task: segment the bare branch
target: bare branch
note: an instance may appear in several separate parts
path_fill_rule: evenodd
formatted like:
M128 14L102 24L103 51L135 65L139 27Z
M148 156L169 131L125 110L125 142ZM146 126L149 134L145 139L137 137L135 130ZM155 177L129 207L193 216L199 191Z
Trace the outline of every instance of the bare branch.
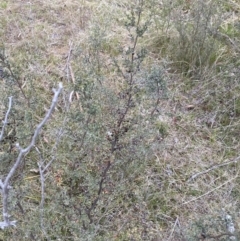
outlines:
M16 222L17 221L11 221L9 220L8 207L8 192L10 187L9 186L10 180L16 171L20 164L23 158L23 156L27 154L35 144L40 132L42 128L51 116L54 110L59 96L61 92L63 87L61 83L60 82L58 90L53 89L54 95L50 108L42 121L36 128L30 144L25 148L22 148L17 142L16 146L17 146L19 150L19 153L17 159L15 163L9 172L3 183L0 179L0 185L2 189L2 193L3 211L3 215L4 221L0 223L0 228L4 229L5 227L14 226L15 226ZM9 111L6 113L8 114L10 110L11 107L9 103ZM5 117L5 121L4 121L6 124L7 117Z
M8 109L3 122L3 125L0 137L0 141L2 141L4 133L5 128L7 123L8 117L9 114L11 109L12 103L12 97L9 97L9 104Z
M51 106L41 123L37 126L31 141L30 145L23 149L20 146L20 152L19 154L16 162L5 179L4 184L5 186L5 183L9 183L10 178L12 177L20 163L24 154L27 154L34 145L35 145L36 141L37 138L42 128L47 121L50 117L56 105L58 97L61 92L62 88L63 88L61 82L59 85L59 89L57 90L53 89L54 93L54 95Z

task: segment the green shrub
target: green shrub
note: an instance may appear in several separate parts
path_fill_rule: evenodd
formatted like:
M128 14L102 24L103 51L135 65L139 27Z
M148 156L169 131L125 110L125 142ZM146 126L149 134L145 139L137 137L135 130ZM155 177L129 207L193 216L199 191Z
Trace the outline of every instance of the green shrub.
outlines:
M166 98L166 85L162 68L157 65L151 67L145 60L148 54L145 49L139 46L139 42L150 25L151 17L148 7L144 1L137 1L130 5L125 18L121 20L125 33L129 40L124 43L127 47L118 47L118 51L109 51L109 42L105 38L105 29L97 22L91 27L87 46L84 42L74 46L71 53L72 68L67 70L71 73L71 83L66 84L63 99L57 106L57 111L54 116L54 121L44 128L35 150L31 152L24 162L26 166L21 166L22 174L19 183L19 190L14 194L15 198L11 198L11 212L19 221L17 230L8 230L4 231L4 238L21 236L23 240L30 238L40 240L80 240L101 240L112 239L116 234L120 236L126 232L126 238L146 239L144 235L133 230L136 224L142 230L141 217L145 211L142 203L143 195L139 190L148 160L152 159L153 143L163 140L166 135L166 127L155 125L155 121L158 115L158 109L162 98ZM2 101L11 93L19 104L14 104L15 115L23 117L16 122L16 137L23 145L29 141L37 122L44 114L43 109L50 102L43 99L39 92L35 94L36 82L28 80L24 88L17 74L21 72L24 65L13 67L3 56L2 61L4 69L7 92ZM28 176L29 170L35 171L38 160L45 164L52 163L44 182L38 183L39 178L36 174ZM3 173L7 173L9 166L7 160L11 159L14 164L14 157L7 156ZM140 217L134 212L138 208ZM40 185L43 189L44 183L44 192L40 192ZM32 177L34 182L28 182ZM10 151L4 150L8 155ZM16 176L16 181L20 178ZM12 86L7 84L11 82Z

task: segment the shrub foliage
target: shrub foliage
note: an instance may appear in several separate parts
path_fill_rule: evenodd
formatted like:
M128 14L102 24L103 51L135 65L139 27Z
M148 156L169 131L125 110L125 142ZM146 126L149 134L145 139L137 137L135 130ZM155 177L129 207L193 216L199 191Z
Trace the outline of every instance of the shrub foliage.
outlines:
M78 1L62 5L61 1L56 0L52 2L20 4L13 2L0 3L0 10L6 18L1 17L0 74L0 115L3 123L0 129L3 137L0 141L0 178L3 182L16 163L20 149L30 144L36 131L50 109L50 119L42 129L31 148L22 157L18 167L10 179L10 188L7 192L8 202L7 209L9 216L3 220L17 220L16 227L5 228L0 233L0 240L202 240L237 240L238 232L235 222L239 218L237 214L239 208L236 201L239 197L238 167L240 98L239 93L239 40L239 20L229 17L229 13L238 14L238 3L218 0L168 1L144 0L124 1ZM52 90L61 81L63 89L52 109L54 94ZM10 96L12 96L12 105L8 114Z

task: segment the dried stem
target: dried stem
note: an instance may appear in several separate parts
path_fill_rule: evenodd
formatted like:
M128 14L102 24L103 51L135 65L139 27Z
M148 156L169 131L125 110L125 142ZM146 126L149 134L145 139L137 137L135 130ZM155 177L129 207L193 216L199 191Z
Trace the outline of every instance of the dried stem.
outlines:
M3 217L4 221L0 223L0 228L4 229L5 227L14 226L15 226L16 222L17 221L10 221L9 218L10 217L8 213L8 193L10 188L9 184L12 177L16 171L20 164L23 158L34 146L41 130L42 128L51 116L54 110L57 103L58 98L61 92L63 87L61 83L60 82L58 90L53 89L54 93L54 95L50 108L42 121L36 128L30 144L25 148L19 147L21 146L17 143L16 145L19 150L19 153L16 161L12 168L10 170L7 176L4 181L0 180L0 185L2 193L3 213ZM9 110L10 112L10 107Z
M4 133L5 128L7 124L8 116L10 112L12 105L12 97L9 97L9 104L8 109L3 122L3 125L0 137L0 141L2 141Z
M195 174L191 176L188 180L188 182L190 182L194 180L199 176L207 173L213 170L224 166L229 165L233 163L237 163L240 159L240 156L231 161L222 163L217 165L215 165L210 168L206 170Z

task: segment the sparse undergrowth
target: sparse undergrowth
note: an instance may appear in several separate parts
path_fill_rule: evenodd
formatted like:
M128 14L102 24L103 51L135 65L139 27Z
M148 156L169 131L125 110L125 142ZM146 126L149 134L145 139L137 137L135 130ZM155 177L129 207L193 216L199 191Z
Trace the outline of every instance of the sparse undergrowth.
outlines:
M158 1L150 0L120 1L61 1L42 2L3 1L0 5L0 34L1 38L0 67L0 116L3 121L8 105L8 97L13 95L13 105L3 140L0 144L1 180L5 178L17 158L16 142L23 146L28 145L36 126L43 118L51 103L53 87L62 81L64 89L51 120L44 128L34 148L23 160L11 183L12 188L9 194L9 210L14 220L18 220L17 227L0 231L0 240L182 240L239 240L239 132L240 128L239 55L239 2L214 0L208 1ZM44 175L44 191L38 165L51 163Z

